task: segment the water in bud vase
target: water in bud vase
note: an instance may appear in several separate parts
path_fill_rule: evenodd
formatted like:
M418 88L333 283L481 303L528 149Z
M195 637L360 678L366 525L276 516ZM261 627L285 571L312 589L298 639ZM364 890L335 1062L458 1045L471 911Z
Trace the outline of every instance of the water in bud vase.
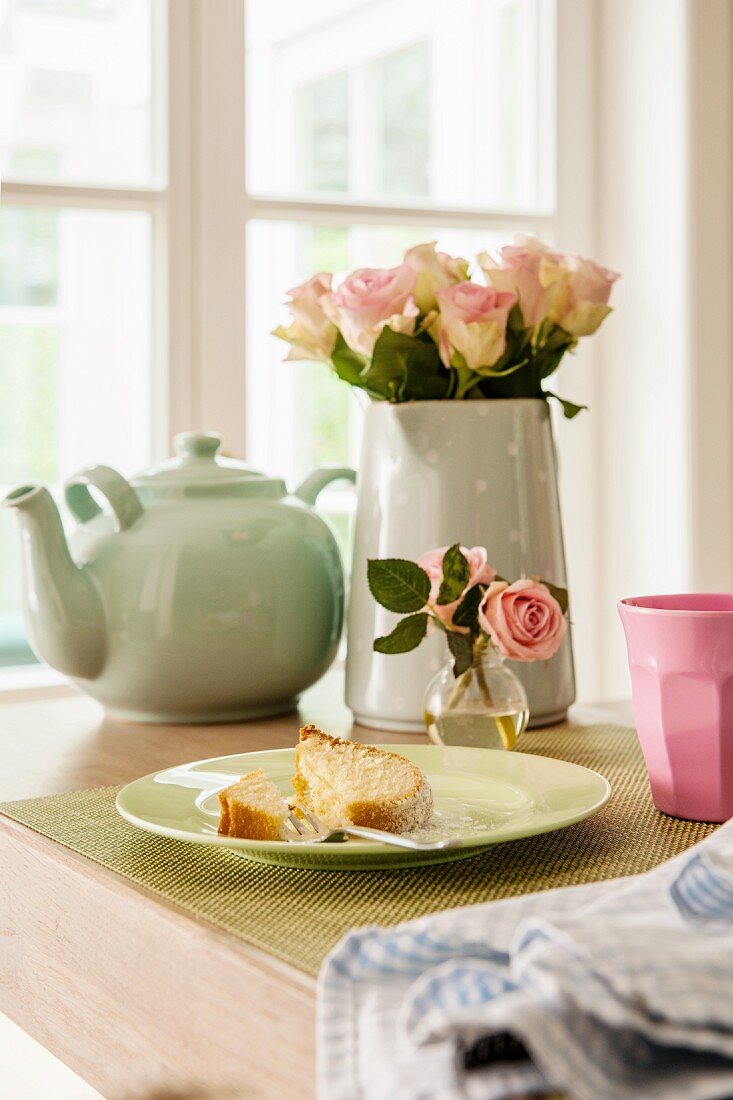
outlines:
M434 743L447 746L458 745L485 748L511 750L526 727L529 715L527 697L523 686L512 670L506 665L504 656L489 645L476 654L469 668L456 678L454 674L453 659L450 655L428 685L425 695L424 715L427 732Z

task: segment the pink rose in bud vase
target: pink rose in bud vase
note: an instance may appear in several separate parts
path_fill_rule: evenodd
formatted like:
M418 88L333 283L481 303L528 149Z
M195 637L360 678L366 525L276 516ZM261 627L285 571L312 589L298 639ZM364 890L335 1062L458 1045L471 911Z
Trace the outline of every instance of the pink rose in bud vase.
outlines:
M450 604L440 605L435 604L443 577L443 562L446 552L449 548L445 546L426 552L417 559L417 564L428 574L431 584L429 600L439 618L448 626L452 625L452 616L468 588L478 584L490 585L496 575L496 570L487 563L487 550L479 546L468 549L464 547L460 548L468 564L469 570L469 579L466 588L459 598ZM467 632L467 628L453 627L462 633Z
M542 583L529 579L522 579L510 584L505 581L493 581L485 593L479 609L479 625L499 651L508 658L521 661L548 660L557 652L567 630L567 622L559 603Z
M412 296L418 273L406 263L390 269L366 268L357 270L346 279L336 291L325 297L323 307L328 316L339 329L349 347L363 355L370 356L380 332L387 325L396 331L412 335L419 311Z
M288 327L280 326L272 333L290 343L291 348L286 358L288 361L297 360L310 360L329 362L336 339L336 327L326 316L323 310L323 299L331 290L331 274L321 272L315 275L304 283L288 291L288 305L293 321Z
M462 356L466 366L479 375L491 372L490 368L500 359L506 349L506 329L509 312L516 301L516 294L468 282L463 282L451 287L443 288L437 292L440 313L436 324L438 329L440 355L445 365L450 367L454 348Z

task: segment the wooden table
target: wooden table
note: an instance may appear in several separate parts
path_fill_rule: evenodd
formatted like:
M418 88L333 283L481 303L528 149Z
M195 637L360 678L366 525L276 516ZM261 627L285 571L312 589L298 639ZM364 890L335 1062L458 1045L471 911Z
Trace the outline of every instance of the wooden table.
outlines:
M315 983L310 978L253 947L195 919L121 877L0 816L0 1009L110 1100L248 1097L281 1100L291 1094L311 1098L315 1089ZM415 741L416 737L353 727L337 674L331 674L303 698L299 714L245 724L210 726L145 726L109 721L94 702L67 693L30 702L0 704L0 802L128 781L145 773L186 760L294 744L299 724L311 721L332 733L374 742ZM586 709L575 716L581 721L628 721L627 705Z

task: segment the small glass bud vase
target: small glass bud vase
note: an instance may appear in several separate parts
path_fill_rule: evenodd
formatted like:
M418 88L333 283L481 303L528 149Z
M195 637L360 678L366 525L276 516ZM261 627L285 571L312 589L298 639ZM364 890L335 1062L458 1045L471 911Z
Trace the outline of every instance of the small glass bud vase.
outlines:
M424 705L426 727L431 740L437 744L511 750L526 727L529 715L527 698L523 686L511 669L506 666L504 656L490 645L475 653L472 665L456 679L453 670L453 659L451 655L427 686Z

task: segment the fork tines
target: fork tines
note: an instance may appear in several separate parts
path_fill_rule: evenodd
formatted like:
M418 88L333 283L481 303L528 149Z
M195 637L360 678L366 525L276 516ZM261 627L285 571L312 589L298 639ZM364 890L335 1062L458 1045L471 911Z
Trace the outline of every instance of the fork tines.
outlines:
M321 839L331 832L312 814L302 806L298 806L294 808L291 808L288 816L289 820L295 831L298 838L311 839Z

